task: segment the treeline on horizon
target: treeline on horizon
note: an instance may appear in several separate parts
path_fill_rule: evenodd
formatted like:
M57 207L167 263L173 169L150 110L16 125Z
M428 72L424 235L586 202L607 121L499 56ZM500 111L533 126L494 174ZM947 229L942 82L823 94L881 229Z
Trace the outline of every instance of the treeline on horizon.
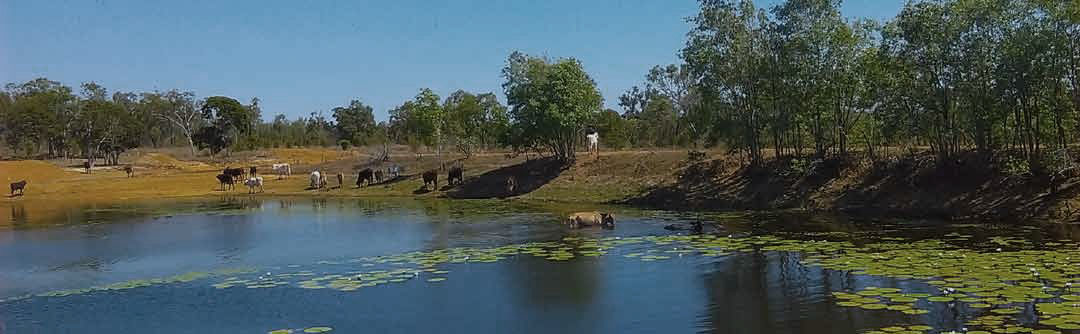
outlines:
M197 99L191 92L109 93L95 83L82 84L80 92L44 78L8 86L0 95L1 131L6 144L24 155L85 156L142 146L185 145L212 153L270 147L402 144L465 153L497 148L542 151L570 161L589 127L599 130L604 147L725 147L757 166L767 157L866 157L875 159L889 153L930 150L940 163L969 152L1011 157L1033 171L1061 168L1063 153L1080 135L1080 2L1063 0L928 0L908 2L896 17L885 22L841 16L839 0L789 0L768 8L758 8L750 0L700 0L700 13L688 19L692 26L678 64L656 66L647 73L644 82L617 97L621 112L603 108L603 98L580 62L573 58L550 59L511 53L503 70L505 106L491 93L456 92L443 99L427 88L389 112L389 122L375 122L372 108L357 100L330 111L290 120L281 115L263 121L257 98L245 103L219 96Z

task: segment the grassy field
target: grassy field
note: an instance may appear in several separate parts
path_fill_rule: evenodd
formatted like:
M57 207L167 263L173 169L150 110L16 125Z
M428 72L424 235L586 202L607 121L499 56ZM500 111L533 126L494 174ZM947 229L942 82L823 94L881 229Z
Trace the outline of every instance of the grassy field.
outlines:
M89 175L81 168L82 160L39 161L35 160L0 162L0 173L8 183L26 179L29 183L24 196L6 196L0 199L0 226L10 226L15 216L30 216L43 222L53 215L63 214L69 207L93 204L107 204L141 200L192 197L248 196L369 197L459 197L462 188L471 189L476 185L486 183L496 185L496 189L486 189L501 194L506 179L495 176L502 171L517 173L528 166L525 157L507 158L504 153L477 154L463 161L460 156L447 156L444 160L463 163L466 173L465 185L451 188L446 185L446 173L441 171L439 188L428 192L419 175L422 171L438 168L439 164L431 154L422 158L408 152L397 152L391 155L392 161L405 167L405 173L400 179L363 188L355 187L356 171L368 165L373 156L361 152L326 149L274 149L233 155L228 159L187 158L181 153L168 151L134 152L122 158L122 163L135 167L135 177L129 179L120 166L97 166ZM630 152L603 152L599 158L583 156L569 169L559 171L533 189L487 197L506 197L533 200L585 204L614 202L643 192L649 188L665 182L686 155L685 151L655 152L634 151ZM265 181L265 192L249 195L247 188L239 183L234 190L221 191L215 176L226 166L241 167L257 166ZM339 186L335 177L330 177L328 189L310 190L308 174L315 169L332 174L345 174L345 184ZM293 165L293 176L281 179L271 173L271 164L287 162ZM12 215L2 214L11 210Z

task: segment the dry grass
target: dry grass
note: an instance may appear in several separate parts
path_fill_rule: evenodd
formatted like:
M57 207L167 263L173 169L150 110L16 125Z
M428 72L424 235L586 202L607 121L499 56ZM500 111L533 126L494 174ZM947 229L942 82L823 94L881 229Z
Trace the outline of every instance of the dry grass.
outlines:
M274 149L233 155L230 160L182 159L162 151L146 151L130 152L122 158L122 163L131 164L136 168L135 178L128 178L119 166L98 167L91 175L76 167L82 160L0 162L0 171L10 183L24 178L30 182L25 196L0 198L0 212L13 211L12 215L0 214L0 227L11 225L16 211L23 217L32 217L32 221L48 221L50 217L65 213L68 208L81 205L117 203L138 200L209 196L247 196L247 188L240 184L233 190L222 192L215 177L224 166L258 166L265 179L265 192L254 196L363 197L443 197L446 190L445 171L440 173L440 190L425 192L419 175L422 171L439 168L439 164L432 154L421 159L407 151L395 150L391 160L406 168L405 177L395 181L364 188L355 187L356 168L370 164L372 157L361 150L346 151L318 148L314 149ZM620 199L660 181L671 173L676 163L685 158L685 152L604 152L599 159L582 156L574 166L545 186L519 197L536 200L587 203L600 203ZM491 170L525 162L524 157L507 158L504 153L480 153L463 162L468 180ZM346 175L345 184L339 188L335 177L329 177L330 189L308 190L308 173L316 169L332 174L341 173ZM270 174L270 163L287 162L293 164L293 176L282 180ZM451 164L460 159L460 155L448 154L443 157Z

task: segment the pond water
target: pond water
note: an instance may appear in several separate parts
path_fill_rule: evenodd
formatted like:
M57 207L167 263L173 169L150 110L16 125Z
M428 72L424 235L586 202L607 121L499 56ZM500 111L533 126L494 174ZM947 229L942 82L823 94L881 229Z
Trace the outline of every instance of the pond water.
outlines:
M19 222L0 232L0 333L305 333L697 333L880 333L999 332L1069 333L1080 329L1080 280L1080 255L1072 226L1059 224L1032 225L960 224L927 221L869 220L787 214L692 214L610 208L619 220L617 230L568 230L556 222L563 209L529 202L366 199L249 199L245 198L78 208L51 222ZM664 230L664 225L706 221L704 234Z

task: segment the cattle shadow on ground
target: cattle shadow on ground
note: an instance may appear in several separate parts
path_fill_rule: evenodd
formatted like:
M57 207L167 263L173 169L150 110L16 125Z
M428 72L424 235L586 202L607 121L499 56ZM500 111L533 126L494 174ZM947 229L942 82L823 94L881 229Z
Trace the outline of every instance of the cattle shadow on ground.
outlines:
M464 182L454 187L446 195L451 198L469 199L506 198L530 193L549 183L559 176L562 172L568 169L569 165L554 158L546 158L530 161L489 171L483 174L469 177L467 169ZM509 187L507 182L511 179L515 181L513 187Z

